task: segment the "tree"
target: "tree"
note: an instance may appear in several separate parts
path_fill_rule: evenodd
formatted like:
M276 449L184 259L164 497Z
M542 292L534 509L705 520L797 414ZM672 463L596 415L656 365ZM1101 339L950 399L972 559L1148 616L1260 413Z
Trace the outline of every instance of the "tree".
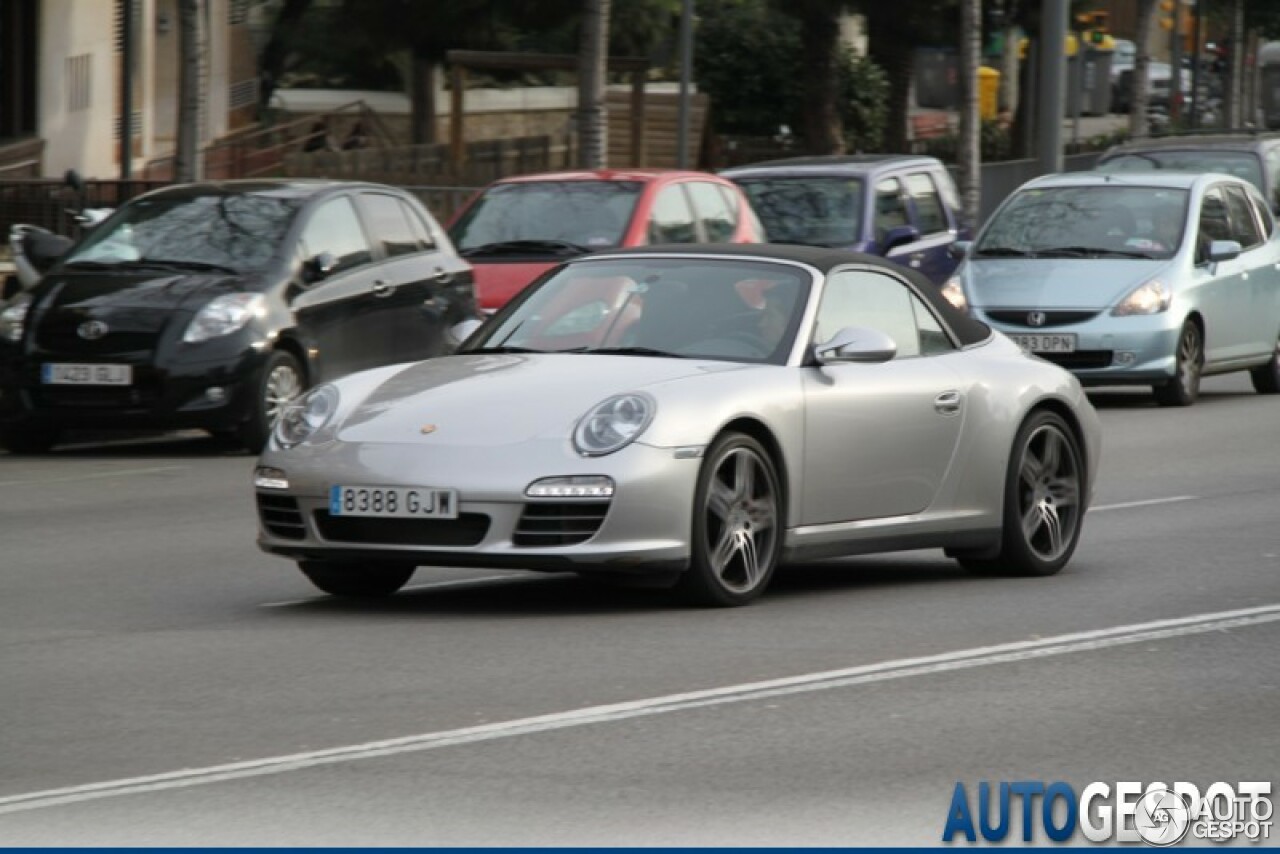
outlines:
M1150 63L1151 59L1148 46L1153 25L1156 17L1158 0L1139 0L1137 27L1135 36L1136 48L1135 63L1131 79L1130 104L1130 138L1141 139L1148 135L1148 84ZM1176 70L1173 80L1178 80ZM1177 89L1171 89L1171 94Z
M604 168L607 157L607 118L605 102L605 90L607 66L610 0L584 0L581 42L579 61L578 127L581 166L591 169Z
M178 102L176 135L177 143L174 165L174 179L179 182L190 182L199 178L200 104L200 0L178 0L179 59Z
M803 118L802 131L809 150L814 153L842 153L845 149L838 103L839 93L837 63L839 52L839 18L850 6L849 0L775 0L779 10L796 18L800 25L800 38L803 60L801 66Z
M977 224L980 214L981 174L979 87L978 74L981 58L981 0L961 0L960 57L962 100L958 146L960 185L966 221Z

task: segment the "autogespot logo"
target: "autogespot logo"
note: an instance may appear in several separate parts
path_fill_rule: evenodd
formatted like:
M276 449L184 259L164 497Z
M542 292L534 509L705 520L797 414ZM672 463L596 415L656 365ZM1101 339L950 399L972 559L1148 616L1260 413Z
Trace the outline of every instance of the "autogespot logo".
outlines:
M1161 783L1118 782L1113 785L1097 782L1085 786L1078 798L1073 788L1065 782L1022 781L978 784L975 803L963 783L956 783L942 835L942 842L971 841L1002 842L1012 835L1020 835L1023 842L1041 841L1067 842L1079 834L1088 842L1141 842L1160 847L1171 846L1189 838L1198 844L1243 838L1255 843L1269 839L1274 808L1270 799L1272 784L1268 782L1213 783L1202 794L1196 785L1187 782Z

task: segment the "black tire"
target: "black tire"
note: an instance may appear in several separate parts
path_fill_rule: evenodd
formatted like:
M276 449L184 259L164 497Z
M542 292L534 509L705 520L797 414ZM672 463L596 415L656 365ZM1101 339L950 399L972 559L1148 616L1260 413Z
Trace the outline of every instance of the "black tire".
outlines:
M681 597L694 604L719 608L748 604L765 590L776 568L781 553L785 520L785 496L773 461L761 444L750 436L731 432L722 435L710 446L699 473L694 498L690 567L681 574L674 588Z
M1165 383L1153 387L1153 395L1160 406L1189 406L1194 404L1198 398L1204 359L1204 341L1199 327L1193 320L1187 320L1180 331L1175 351L1175 376Z
M298 562L299 568L316 587L330 595L346 598L371 599L388 597L401 589L414 574L416 567L412 565L385 563L336 562L307 560Z
M288 402L301 394L306 387L306 375L297 358L287 351L279 350L272 352L264 364L253 386L249 417L236 431L237 438L252 454L260 453L267 443L279 412Z
M1069 560L1077 545L1083 520L1083 504L1087 485L1083 458L1074 434L1060 415L1047 411L1032 413L1020 428L1014 440L1004 487L1002 530L999 554L989 558L957 557L965 571L983 575L1044 576L1056 574Z
M1260 394L1275 394L1280 393L1280 341L1269 362L1250 371L1251 379L1255 391Z
M0 427L0 444L12 454L19 455L47 454L57 443L60 437L60 430L54 427L25 424L15 424Z

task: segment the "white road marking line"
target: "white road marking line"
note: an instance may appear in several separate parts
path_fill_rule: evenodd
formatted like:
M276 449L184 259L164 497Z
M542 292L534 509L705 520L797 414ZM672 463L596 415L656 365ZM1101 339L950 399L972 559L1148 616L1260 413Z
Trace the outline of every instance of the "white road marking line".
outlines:
M181 466L171 465L132 469L126 469L56 478L47 478L5 481L0 481L0 487L77 482L81 481L123 476L138 475L187 470L189 466Z
M530 573L521 572L500 575L478 576L479 577L430 582L407 586L401 589L401 593L419 590L448 588L452 587L483 586L496 582L527 578L531 577ZM333 597L320 595L309 597L261 604L259 607L268 608L285 607L294 605L305 604L328 600L332 601Z
M1090 508L1091 512L1133 508L1198 500L1201 496L1189 495L1181 495L1162 498L1149 499L1094 506Z
M300 770L314 767L403 754L666 713L961 670L995 664L1017 662L1225 630L1280 621L1280 603L1263 606L1141 623L866 665L591 707L507 721L325 749L0 797L0 815L112 797L169 790Z

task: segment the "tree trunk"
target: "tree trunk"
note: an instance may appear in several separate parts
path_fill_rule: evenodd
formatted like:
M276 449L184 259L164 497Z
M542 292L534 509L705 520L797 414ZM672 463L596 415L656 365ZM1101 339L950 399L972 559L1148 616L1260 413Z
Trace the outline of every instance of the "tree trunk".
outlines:
M1229 58L1228 83L1226 88L1225 117L1225 125L1227 129L1239 128L1244 126L1242 110L1242 89L1244 65L1244 55L1246 48L1244 33L1244 0L1232 0L1230 11L1229 34L1230 53Z
M414 50L411 59L410 85L411 126L410 131L411 141L415 144L429 144L437 142L436 123L436 107L435 64L425 52Z
M961 192L965 217L968 224L977 224L980 213L981 182L980 165L981 161L980 138L981 120L979 98L979 77L981 42L981 0L961 0L960 7L961 16L959 53L962 95L958 145L958 161Z
M583 168L593 169L604 168L607 164L607 116L605 102L610 0L584 0L584 4L579 57L578 123L580 163Z
M200 47L199 0L179 0L178 10L179 58L178 102L176 136L177 144L174 166L174 179L179 182L190 182L199 178L200 104L200 68L201 62Z
M1137 27L1135 36L1136 48L1135 63L1130 83L1131 87L1129 100L1130 112L1130 136L1134 139L1142 139L1149 135L1148 118L1148 83L1150 60L1149 46L1158 0L1139 0ZM1176 69L1172 72L1170 95L1171 99L1176 91L1180 91L1180 70Z
M808 150L814 154L841 154L846 150L837 103L839 89L836 65L838 42L838 26L833 17L820 11L811 11L801 19L801 37L804 73L804 122L803 131Z
M909 150L908 127L910 108L911 85L913 73L912 52L914 42L909 33L903 33L903 19L908 11L904 5L878 3L866 7L868 26L868 52L873 61L886 73L889 83L884 150L888 152L905 152Z

